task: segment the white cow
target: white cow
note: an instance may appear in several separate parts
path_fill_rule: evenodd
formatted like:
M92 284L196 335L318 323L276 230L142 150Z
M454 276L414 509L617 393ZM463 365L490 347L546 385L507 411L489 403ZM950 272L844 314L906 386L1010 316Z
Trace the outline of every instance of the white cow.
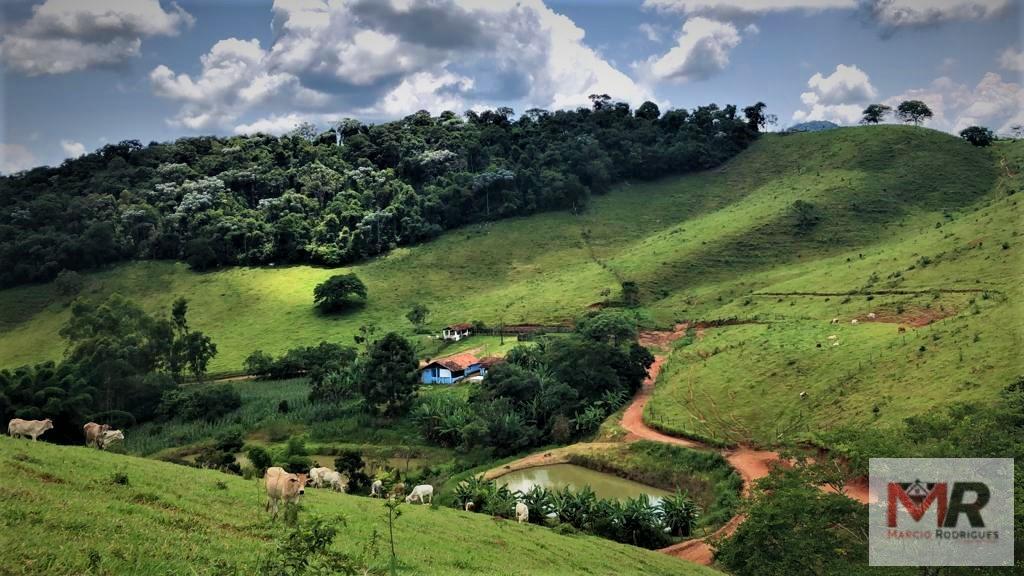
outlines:
M9 421L8 432L11 437L22 437L26 436L31 437L34 442L39 436L54 427L51 419L39 420L25 420L16 418Z
M852 319L851 322L851 324L856 325L860 322L859 321L858 319Z
M337 492L347 492L347 482L344 482L340 473L333 470L327 470L322 476L322 484L327 487L328 487Z
M415 500L422 504L428 504L432 503L433 487L430 485L417 485L405 499L406 503L411 503Z
M371 485L370 498L383 498L384 495L383 490L383 485L382 481L378 479L374 481Z
M802 391L799 393L799 397L802 399L806 399L807 397L807 393L806 391Z
M265 483L268 496L267 509L276 518L279 502L292 503L298 503L304 493L304 489L308 478L306 474L297 474L289 473L280 467L270 467L265 474Z
M310 485L315 488L321 488L324 483L324 477L326 473L331 472L331 469L324 467L315 467L310 469L309 476Z
M873 320L877 317L875 313L871 312L872 313L868 313L867 318Z
M97 448L104 450L114 444L124 441L124 435L122 431L118 430L107 430L101 434L97 441Z
M833 318L830 322L830 324L839 324L839 318Z
M515 508L516 518L518 523L529 522L529 510L526 504L522 502L517 502Z

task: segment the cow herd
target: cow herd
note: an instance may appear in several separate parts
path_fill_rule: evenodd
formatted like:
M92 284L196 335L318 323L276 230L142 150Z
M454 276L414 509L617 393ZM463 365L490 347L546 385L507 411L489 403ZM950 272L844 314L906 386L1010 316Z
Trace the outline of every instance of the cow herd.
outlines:
M111 425L90 422L83 426L86 445L103 450L114 444L125 441L123 431L112 429ZM40 436L54 427L52 419L36 420L27 420L15 418L9 421L8 433L12 438L29 437L35 442Z
M307 483L316 488L327 488L339 492L347 492L347 483L343 482L339 472L323 467L312 468L309 473L290 473L280 467L271 467L265 472L264 479L268 500L265 509L276 519L280 503L297 504L304 494ZM430 485L418 485L404 498L407 503L431 504L434 488ZM382 480L376 480L371 484L370 498L385 498L385 493ZM386 497L400 498L405 492L405 483L396 483Z
M337 492L347 492L347 484L338 472L324 467L314 467L307 473L290 473L280 467L267 468L264 478L268 498L266 509L273 517L277 515L280 503L291 504L297 503L305 492L305 488L308 483L317 488L328 488ZM102 450L125 439L122 431L113 429L110 425L89 422L83 426L86 445ZM12 438L29 437L34 441L40 436L54 427L52 419L38 420L25 420L16 418L9 421L8 432ZM416 485L404 499L406 503L432 504L434 489L430 484ZM376 480L371 484L370 498L385 498L385 491L382 481ZM401 498L405 493L405 483L396 483L386 496L390 498ZM517 521L523 522L528 520L528 508L521 502L516 505Z

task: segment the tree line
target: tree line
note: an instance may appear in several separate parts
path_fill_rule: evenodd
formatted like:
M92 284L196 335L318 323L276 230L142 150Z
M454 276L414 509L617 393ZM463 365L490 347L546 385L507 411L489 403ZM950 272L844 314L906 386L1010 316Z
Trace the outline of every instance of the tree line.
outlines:
M396 246L421 242L460 225L549 210L585 210L591 195L606 193L614 183L628 179L649 179L717 166L747 146L770 121L762 102L739 111L734 105L662 111L650 101L635 109L595 93L592 107L551 112L532 108L516 118L510 108L433 116L423 110L394 122L371 125L347 118L323 131L307 124L280 138L266 134L226 137L194 137L145 145L135 140L121 141L55 167L40 167L0 179L0 286L55 279L63 270L82 270L129 259L182 259L199 271L221 266L300 262L336 266L386 252Z

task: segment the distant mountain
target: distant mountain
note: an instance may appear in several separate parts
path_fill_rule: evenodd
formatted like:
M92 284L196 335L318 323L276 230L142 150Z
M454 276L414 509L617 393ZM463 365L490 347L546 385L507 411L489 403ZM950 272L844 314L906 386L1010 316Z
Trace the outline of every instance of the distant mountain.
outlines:
M786 132L817 132L835 129L839 128L841 126L829 121L811 121L794 125L787 129Z

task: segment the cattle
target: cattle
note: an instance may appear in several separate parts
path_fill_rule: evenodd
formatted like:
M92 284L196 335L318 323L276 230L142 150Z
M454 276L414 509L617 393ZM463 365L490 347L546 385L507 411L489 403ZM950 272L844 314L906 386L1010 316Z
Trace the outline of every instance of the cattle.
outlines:
M118 430L108 430L103 432L97 442L97 448L104 450L113 445L114 444L124 441L124 435L122 431Z
M268 498L266 508L275 519L277 515L279 502L282 501L286 504L299 502L303 493L308 478L307 474L299 474L289 473L279 467L270 467L265 474L265 482Z
M464 510L467 512L471 512L475 510L475 503L472 501L467 501L464 505Z
M807 398L807 392L805 391L801 391L799 394L800 399L802 400Z
M384 498L383 488L383 484L381 480L374 480L371 485L370 498Z
M8 432L11 437L15 438L29 436L34 442L41 435L54 427L51 419L39 420L25 420L16 418L9 421Z
M322 484L337 492L347 492L347 482L343 481L341 474L338 472L333 470L329 470L322 475Z
M399 482L394 484L390 492L390 496L393 498L400 498L404 496L406 491L406 486L403 482Z
M110 430L111 426L107 424L100 424L93 422L89 422L83 426L86 444L85 445L100 448L99 443L100 436L105 432Z
M310 485L315 488L322 488L324 481L324 475L332 470L325 467L315 467L310 469L309 476Z
M876 314L872 312L867 314L867 318L871 320L873 320L877 318Z
M856 325L860 322L859 321L858 319L852 319L851 322L851 324Z
M838 339L838 336L834 334L830 335L829 335L827 339L831 341Z
M517 502L515 509L517 523L529 522L529 510L526 504L522 502Z
M902 326L899 326L898 329L898 333L902 334L906 332L906 327Z
M830 324L839 324L839 318L833 318L830 322Z
M405 503L411 503L415 500L422 504L428 504L432 503L433 487L430 485L419 485L414 487L410 494L405 499Z

